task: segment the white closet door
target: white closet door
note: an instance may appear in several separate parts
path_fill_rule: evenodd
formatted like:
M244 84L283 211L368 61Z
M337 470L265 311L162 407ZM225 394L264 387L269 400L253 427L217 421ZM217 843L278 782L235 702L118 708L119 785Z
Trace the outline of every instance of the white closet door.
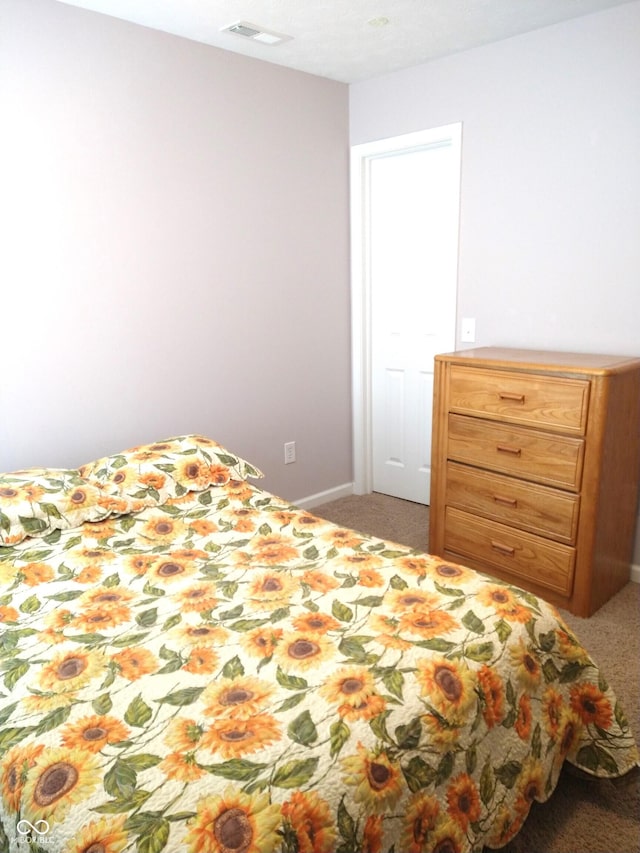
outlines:
M457 278L460 158L459 148L447 139L372 157L369 164L368 211L369 238L368 269L370 293L371 391L372 490L425 504L429 503L433 372L433 355L454 349Z

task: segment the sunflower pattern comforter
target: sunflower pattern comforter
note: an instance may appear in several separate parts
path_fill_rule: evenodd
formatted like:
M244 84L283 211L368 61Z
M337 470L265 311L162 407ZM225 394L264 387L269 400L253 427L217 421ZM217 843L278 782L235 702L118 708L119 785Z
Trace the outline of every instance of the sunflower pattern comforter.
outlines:
M207 438L188 436L126 451L72 471L31 470L2 476L0 487L0 849L18 853L334 853L460 853L505 845L521 827L533 802L549 798L565 759L595 776L621 776L639 761L624 713L599 670L554 609L532 595L431 556L333 525L250 484L260 471Z

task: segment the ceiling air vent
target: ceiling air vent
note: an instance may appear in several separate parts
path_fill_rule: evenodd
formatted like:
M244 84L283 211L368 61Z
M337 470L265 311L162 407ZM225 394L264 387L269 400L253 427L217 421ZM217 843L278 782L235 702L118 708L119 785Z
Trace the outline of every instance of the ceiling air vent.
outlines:
M245 21L241 21L222 29L222 32L228 32L246 39L269 45L276 45L293 38L290 36L273 32L251 23Z

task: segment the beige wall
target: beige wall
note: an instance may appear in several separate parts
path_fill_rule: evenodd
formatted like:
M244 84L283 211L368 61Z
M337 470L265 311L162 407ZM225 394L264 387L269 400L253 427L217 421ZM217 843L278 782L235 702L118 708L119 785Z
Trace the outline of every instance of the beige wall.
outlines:
M0 471L28 465L74 465L130 445L185 432L202 431L249 458L267 472L266 488L295 500L351 481L348 214L348 87L48 0L2 0L0 35L0 145L2 240L0 263ZM298 462L284 467L283 441L297 441Z
M463 122L461 212L458 317L476 317L477 345L497 345L640 355L640 113L637 84L640 79L640 1L630 3L350 87L350 129L352 145L457 121ZM636 536L635 563L640 565L640 533Z

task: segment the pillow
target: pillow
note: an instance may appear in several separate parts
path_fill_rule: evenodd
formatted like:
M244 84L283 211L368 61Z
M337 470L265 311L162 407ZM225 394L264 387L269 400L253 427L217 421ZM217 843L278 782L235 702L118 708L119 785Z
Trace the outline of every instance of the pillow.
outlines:
M231 453L212 439L197 435L186 435L172 438L149 445L140 445L82 466L78 471L88 482L97 485L111 496L148 505L164 503L169 500L181 497L190 491L199 491L215 485L223 485L234 479L243 480L249 477L263 477L262 472L241 458Z
M69 469L45 469L40 468L0 474L0 544L7 545L16 544L28 537L46 535L54 530L76 527L86 521L99 521L118 509L125 509L114 497L107 495L96 485L86 482L77 471Z

